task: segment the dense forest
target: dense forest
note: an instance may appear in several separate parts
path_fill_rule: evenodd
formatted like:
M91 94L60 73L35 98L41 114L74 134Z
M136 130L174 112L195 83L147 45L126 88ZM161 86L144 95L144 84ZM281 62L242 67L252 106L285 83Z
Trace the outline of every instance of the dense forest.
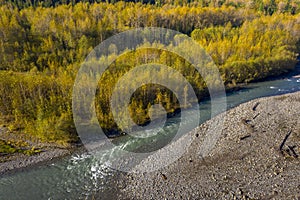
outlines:
M248 1L242 0L126 0L123 2L130 2L148 4L159 6L162 6L166 4L183 6L184 5L188 5L204 7L214 7L231 6L237 8L245 8L252 9L263 12L263 13L271 15L276 12L284 13L288 13L295 14L299 12L299 0L252 0ZM11 5L20 9L28 7L36 7L40 6L45 7L53 7L65 4L73 6L80 2L87 3L99 3L103 2L110 3L115 3L120 1L118 0L12 0L6 1L4 0L0 0L1 5L9 3Z
M72 118L72 89L76 75L81 64L90 51L100 43L111 36L130 29L140 27L162 27L175 30L186 34L203 46L210 55L218 67L226 87L233 87L237 84L260 80L272 76L276 76L294 69L300 49L300 0L254 0L250 1L210 0L191 1L187 0L144 0L131 2L110 0L106 1L88 0L84 1L68 0L57 1L49 0L42 1L36 0L14 0L6 1L0 0L0 114L7 124L9 129L41 140L66 144L78 140ZM123 55L113 63L114 68L106 72L105 78L100 79L97 95L96 107L100 126L107 130L118 129L107 105L115 83L126 71L142 63L138 60L145 60L146 54L142 51L133 51ZM166 88L151 85L147 85L139 90L132 99L130 107L131 113L137 113L133 118L140 125L147 123L149 119L147 108L154 103L162 103L166 110L171 113L179 109L176 97ZM187 78L195 90L199 101L208 94L205 83L199 74L195 73L191 66L179 57L164 52L154 51L152 60L170 66L179 71ZM179 92L184 93L184 86L177 88ZM119 50L111 47L111 54Z

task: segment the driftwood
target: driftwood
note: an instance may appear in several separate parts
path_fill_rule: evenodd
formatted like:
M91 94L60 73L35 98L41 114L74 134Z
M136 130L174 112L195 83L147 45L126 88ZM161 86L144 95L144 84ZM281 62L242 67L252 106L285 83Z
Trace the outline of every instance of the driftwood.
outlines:
M258 117L260 113L257 113L253 118L253 120Z
M282 151L285 144L290 135L291 135L292 131L291 129L286 135L281 144L279 149L281 150L279 151Z
M164 174L160 172L160 177L161 175L162 179L167 180L167 176Z
M258 106L260 103L259 102L255 102L257 103L253 106L252 110L255 111Z
M300 75L296 75L294 76L292 77L294 78L300 78Z
M292 154L291 156L295 157L293 158L298 158L298 156L295 151L294 148L297 146L289 146L288 144L288 147L289 149Z
M291 157L297 158L299 157L296 152L295 150L296 146L294 145L295 146L286 145L287 148L284 148L285 144L292 132L292 130L290 130L286 135L281 144L279 150L280 148L280 151L282 155L286 154Z
M241 119L241 121L245 126L249 133L250 132L254 132L255 130L254 129L254 125L250 124L251 120L245 119Z
M247 135L242 137L241 136L240 140L243 140L247 138L251 137L251 135Z
M243 119L241 120L243 124L247 126L251 124L248 124L252 121L247 119Z

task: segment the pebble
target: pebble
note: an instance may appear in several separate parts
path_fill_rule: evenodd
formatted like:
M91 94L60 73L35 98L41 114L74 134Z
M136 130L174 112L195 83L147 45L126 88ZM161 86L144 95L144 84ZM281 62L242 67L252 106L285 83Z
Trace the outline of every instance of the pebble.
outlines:
M288 130L296 126L300 126L300 121L294 117L300 115L300 92L283 95L284 99L280 96L257 99L241 105L226 112L225 120L222 130L222 134L217 143L208 156L200 159L196 152L203 140L202 136L214 120L218 120L220 116L214 118L201 125L191 133L195 136L192 144L181 158L163 169L162 177L166 176L167 182L165 178L157 178L157 172L152 172L146 173L142 176L135 174L130 174L135 178L124 176L124 180L127 187L124 189L120 199L184 199L262 199L276 194L275 199L285 199L289 196L295 196L300 194L299 178L300 164L299 158L295 159L285 159L282 155L276 154L275 149L278 149ZM287 145L297 145L297 153L299 153L300 141L291 136L287 141ZM248 124L254 128L250 129L240 123L241 119L250 120ZM248 134L252 136L240 142L240 138ZM259 106L253 111L253 105L259 101ZM261 113L254 119L251 118L258 113Z

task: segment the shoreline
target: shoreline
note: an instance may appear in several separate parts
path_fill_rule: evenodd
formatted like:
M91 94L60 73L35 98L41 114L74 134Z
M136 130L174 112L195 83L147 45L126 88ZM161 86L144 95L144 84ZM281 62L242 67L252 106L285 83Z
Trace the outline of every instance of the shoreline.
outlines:
M193 142L181 158L169 165L157 171L144 173L127 173L118 181L122 192L118 199L142 199L146 198L157 199L169 198L174 199L286 199L300 199L299 173L300 169L300 122L297 117L300 113L300 92L298 92L255 99L237 106L207 121L186 135L193 138ZM199 157L199 149L210 125L219 120L225 114L225 120L222 129L222 133L216 145L206 157ZM155 156L145 159L136 169L151 165ZM161 157L158 150L156 158L164 159L165 154Z
M246 83L238 83L235 85L230 84L226 86L225 85L225 90L226 96L229 94L243 90L247 89L249 84L259 83L263 82L280 80L284 79L293 78L300 78L300 63L296 65L294 70L287 72L277 76L273 76L264 78L259 80L253 81ZM106 136L110 139L115 139L127 135L126 133L122 131L120 132L114 129L112 130L113 134ZM200 98L202 98L201 101L198 102L198 104L203 101L209 100L210 98L209 92L208 91ZM168 113L168 115L177 115L177 110L171 113ZM290 92L293 93L295 92ZM288 94L290 93L285 93Z
M5 161L0 163L0 176L3 175L29 167L37 165L43 165L43 163L51 162L52 160L61 158L69 155L77 151L82 147L79 147L74 145L68 148L53 146L48 147L44 148L42 152L29 156L20 153L16 153L9 156L11 160ZM297 64L294 71L283 74L276 77L269 77L258 82L284 79L289 77L292 78L297 78L300 71L299 65ZM226 87L226 93L238 91L244 89L249 84L245 83L241 83L231 87ZM114 139L123 136L121 135L114 135L109 139ZM1 132L5 131L5 127L0 127ZM289 93L285 95L293 94L294 93ZM265 98L271 98L269 97L262 97ZM274 95L270 97L275 97ZM230 109L234 109L235 107ZM40 146L39 144L36 146Z
M12 159L11 160L0 163L0 177L6 175L12 174L16 172L25 170L31 167L35 167L41 165L45 165L55 160L60 159L64 157L72 154L73 152L72 150L55 148L51 148L53 149L48 149L40 153L34 155L28 156L20 153L16 153L16 155L11 155Z
M20 135L15 135L17 134L11 132L5 127L0 127L0 139L6 141L4 140L11 141L19 141L28 145L26 148L27 149L33 148L39 151L31 155L27 155L23 152L19 152L3 154L1 155L0 166L0 177L6 175L12 174L19 171L26 170L27 168L45 165L54 161L70 155L75 152L82 151L82 146L75 144L71 144L68 146L61 146L51 143L45 143L26 139L21 141L20 139ZM17 148L22 148L21 146Z
M285 129L281 134L275 148L271 148L272 154L276 159L276 163L267 162L266 165L255 161L256 154L251 153L253 144L255 151L259 150L252 140L259 134L263 134L267 127L261 126L254 122L259 122L265 117L260 115L248 123L238 120L238 127L230 127L240 133L226 136L222 135L221 141L209 157L199 161L196 156L190 151L187 158L185 153L178 165L173 165L169 168L165 168L153 174L130 174L122 175L120 180L116 180L116 184L121 188L121 193L118 199L144 199L143 191L150 197L180 199L180 195L185 199L197 199L196 197L206 198L231 199L257 199L275 194L274 199L280 199L282 192L285 188L280 188L283 184L287 184L287 193L290 199L296 199L289 186L295 183L295 178L299 177L298 170L299 159L284 156L278 151L280 144L286 133ZM286 94L260 98L249 101L227 111L231 116L233 114L246 119L252 118L258 113L269 114L263 109L264 105L272 105L270 99L277 101L290 101L287 97L292 96L292 100L296 100L300 102L300 92ZM250 175L241 171L244 168L250 172L263 172L271 168L263 178L270 175L271 179L277 176L277 181L282 178L287 174L291 181L289 183L281 182L268 182L268 180L264 180L268 187L265 194L255 194L255 188L259 190L259 186L263 187L260 180L253 179L254 183L258 184L257 188L252 185L250 180L249 185L243 183L244 178ZM51 152L55 152L54 148L38 155L43 156L48 156L47 158L16 169L11 170L0 173L0 177L16 173L22 173L22 171L30 170L40 166L45 166L71 154L72 150L65 154L51 157ZM196 139L200 139L203 132L211 121L210 119L190 133L193 136L200 134ZM238 154L231 157L229 153L236 149L230 147L231 140L240 145L242 151L234 152ZM259 133L255 132L251 132L251 126L255 129L260 128L264 129ZM293 144L290 139L287 142L284 146L284 150ZM266 149L262 149L262 154L268 158L269 154L265 154ZM277 184L275 190L270 192L270 187ZM245 162L249 166L240 166L241 162ZM289 108L288 103L285 108L291 110L296 107ZM259 103L256 107L254 113L253 108L258 101ZM236 178L236 172L241 174ZM256 173L256 178L262 174ZM216 120L219 116L217 116L211 120ZM275 112L273 108L269 111ZM248 137L247 131L251 133ZM237 117L230 120L235 120L239 117ZM225 142L228 145L221 145ZM237 167L232 166L237 163ZM239 182L235 182L235 177ZM296 148L297 154L300 153ZM295 171L290 172L291 168ZM297 190L296 185L293 189ZM221 168L227 168L227 171ZM177 173L179 169L181 174ZM294 137L293 132L291 138ZM199 187L203 187L202 191ZM290 162L293 165L289 166ZM211 184L211 187L206 186ZM248 115L249 113L255 115ZM246 148L247 151L243 152Z
M54 160L59 159L72 154L73 153L80 150L82 147L74 145L67 148L62 147L52 146L44 148L42 152L29 156L25 155L21 153L15 153L9 156L11 160L0 162L0 176L7 174L13 173L17 171L22 170L25 168L45 164ZM294 78L295 74L299 74L300 69L297 64L294 72L290 72L286 74L283 74L275 78L273 77L262 80L262 81L274 80L278 80L283 79L289 77ZM233 92L244 89L248 84L244 83L240 83L233 87L226 88L226 92ZM114 139L117 137L123 137L121 136L112 135L114 136L109 139ZM6 129L0 126L0 131L4 131ZM275 95L270 97L264 97L260 99L276 97ZM235 107L226 111L226 113L232 109L235 109ZM294 94L293 93L289 93L284 95ZM249 102L254 101L253 99Z

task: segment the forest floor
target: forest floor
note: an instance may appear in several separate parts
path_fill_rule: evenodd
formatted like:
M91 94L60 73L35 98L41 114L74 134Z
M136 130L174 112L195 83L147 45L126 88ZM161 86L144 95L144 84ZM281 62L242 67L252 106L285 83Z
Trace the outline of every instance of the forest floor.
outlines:
M295 93L252 100L228 111L208 121L183 137L191 137L193 141L181 158L169 165L157 171L144 173L129 173L122 176L118 183L122 192L118 199L296 199L300 199L300 127L300 92ZM220 120L225 117L220 137L214 147L206 157L199 156L199 149L211 125ZM169 156L158 151L155 155L143 160L135 169L141 169L150 165L155 157L164 160Z

